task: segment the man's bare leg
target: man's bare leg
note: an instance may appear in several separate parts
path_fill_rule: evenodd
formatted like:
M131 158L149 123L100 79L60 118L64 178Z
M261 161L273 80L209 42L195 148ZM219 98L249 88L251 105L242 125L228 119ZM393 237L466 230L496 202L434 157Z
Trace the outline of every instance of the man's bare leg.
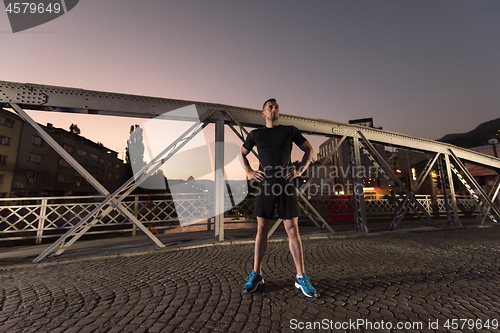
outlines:
M304 271L304 265L303 252L301 240L298 228L298 218L284 220L284 225L288 235L289 239L289 243L290 251L294 260L297 272L297 277L295 283L295 287L302 291L303 294L308 297L316 297L317 293Z
M257 222L258 222L256 239L255 244L254 266L254 270L257 274L261 275L262 264L264 255L267 248L268 239L268 235L271 225L272 220L260 217L257 217Z
M301 240L298 227L298 217L291 219L283 219L284 223L285 229L288 235L289 241L289 245L290 251L294 260L298 276L302 276L304 272L304 267L303 252Z

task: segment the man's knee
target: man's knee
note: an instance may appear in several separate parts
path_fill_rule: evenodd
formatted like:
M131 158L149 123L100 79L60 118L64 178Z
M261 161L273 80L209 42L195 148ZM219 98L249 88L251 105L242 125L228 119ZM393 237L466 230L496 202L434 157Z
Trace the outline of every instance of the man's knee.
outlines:
M299 234L298 227L297 223L289 222L290 223L285 223L285 229L288 235L297 235Z
M291 228L286 228L286 230L287 234L291 237L294 236L292 237L297 237L299 234L298 228L294 227L289 227Z
M269 233L269 228L264 227L260 227L260 225L257 229L257 236L267 235L268 231Z
M266 236L269 231L271 226L271 221L267 219L264 219L260 220L259 218L257 228L257 235L263 235L264 233Z

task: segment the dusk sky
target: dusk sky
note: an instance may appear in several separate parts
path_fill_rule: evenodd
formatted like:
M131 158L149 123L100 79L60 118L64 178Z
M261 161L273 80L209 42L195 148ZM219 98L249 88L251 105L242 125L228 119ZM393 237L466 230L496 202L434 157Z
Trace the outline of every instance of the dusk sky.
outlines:
M2 49L0 57L0 80L72 87L94 90L218 103L258 109L270 97L277 97L282 113L347 122L351 119L373 117L375 126L381 126L386 130L435 140L448 133L465 132L488 120L498 118L500 111L500 1L398 1L233 1L185 1L82 0L75 8L58 19L26 31L13 34L3 7L0 16L0 34ZM54 115L37 112L32 114L36 121L68 129L72 121L78 124L83 135L114 149L123 149L132 120L97 119L93 116Z

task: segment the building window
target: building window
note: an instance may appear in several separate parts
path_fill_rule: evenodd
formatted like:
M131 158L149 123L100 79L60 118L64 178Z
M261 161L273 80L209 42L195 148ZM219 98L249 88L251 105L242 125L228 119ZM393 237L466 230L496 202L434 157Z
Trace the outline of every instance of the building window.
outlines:
M97 175L100 176L104 175L104 170L94 166L89 166L88 169L89 173L90 173L95 176Z
M99 161L99 157L95 154L91 153L90 156L91 159L97 161Z
M28 180L39 180L40 176L39 172L35 171L27 171L27 172L26 176Z
M113 175L112 172L108 172L107 175L107 180L112 180Z
M117 163L116 165L116 169L119 169L120 168L120 164Z
M87 157L87 153L86 151L81 149L77 149L77 153L78 155L83 157Z
M4 174L0 174L0 184L3 184L4 180Z
M60 182L67 183L71 183L73 179L73 176L67 175L65 175L59 174L57 178L57 181Z
M7 164L7 156L5 155L0 155L0 164L4 164L3 165Z
M66 160L62 159L59 160L59 165L63 167L66 167L71 168L71 166Z
M0 136L0 144L2 145L9 146L10 144L10 137L4 136Z
M42 155L31 153L30 152L29 161L38 163L42 163Z
M67 152L71 154L72 153L74 153L75 149L76 148L72 146L67 144L63 144L63 149L67 151Z
M83 181L82 177L75 177L75 185L77 186L81 186L83 182Z
M116 173L115 176L115 178L117 181L120 180L120 174Z
M32 143L33 144L38 146L42 146L43 141L42 141L41 137L35 136L33 136L31 141Z
M0 117L0 125L6 126L7 127L12 128L15 122L15 121L9 118L8 118L1 116Z
M100 164L103 165L105 164L104 158L103 160L101 157L100 162Z

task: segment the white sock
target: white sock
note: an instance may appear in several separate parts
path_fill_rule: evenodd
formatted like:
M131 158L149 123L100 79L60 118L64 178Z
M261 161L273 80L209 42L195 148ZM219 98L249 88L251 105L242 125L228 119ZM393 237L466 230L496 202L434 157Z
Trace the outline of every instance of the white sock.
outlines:
M304 276L298 276L297 274L297 278L302 278Z

